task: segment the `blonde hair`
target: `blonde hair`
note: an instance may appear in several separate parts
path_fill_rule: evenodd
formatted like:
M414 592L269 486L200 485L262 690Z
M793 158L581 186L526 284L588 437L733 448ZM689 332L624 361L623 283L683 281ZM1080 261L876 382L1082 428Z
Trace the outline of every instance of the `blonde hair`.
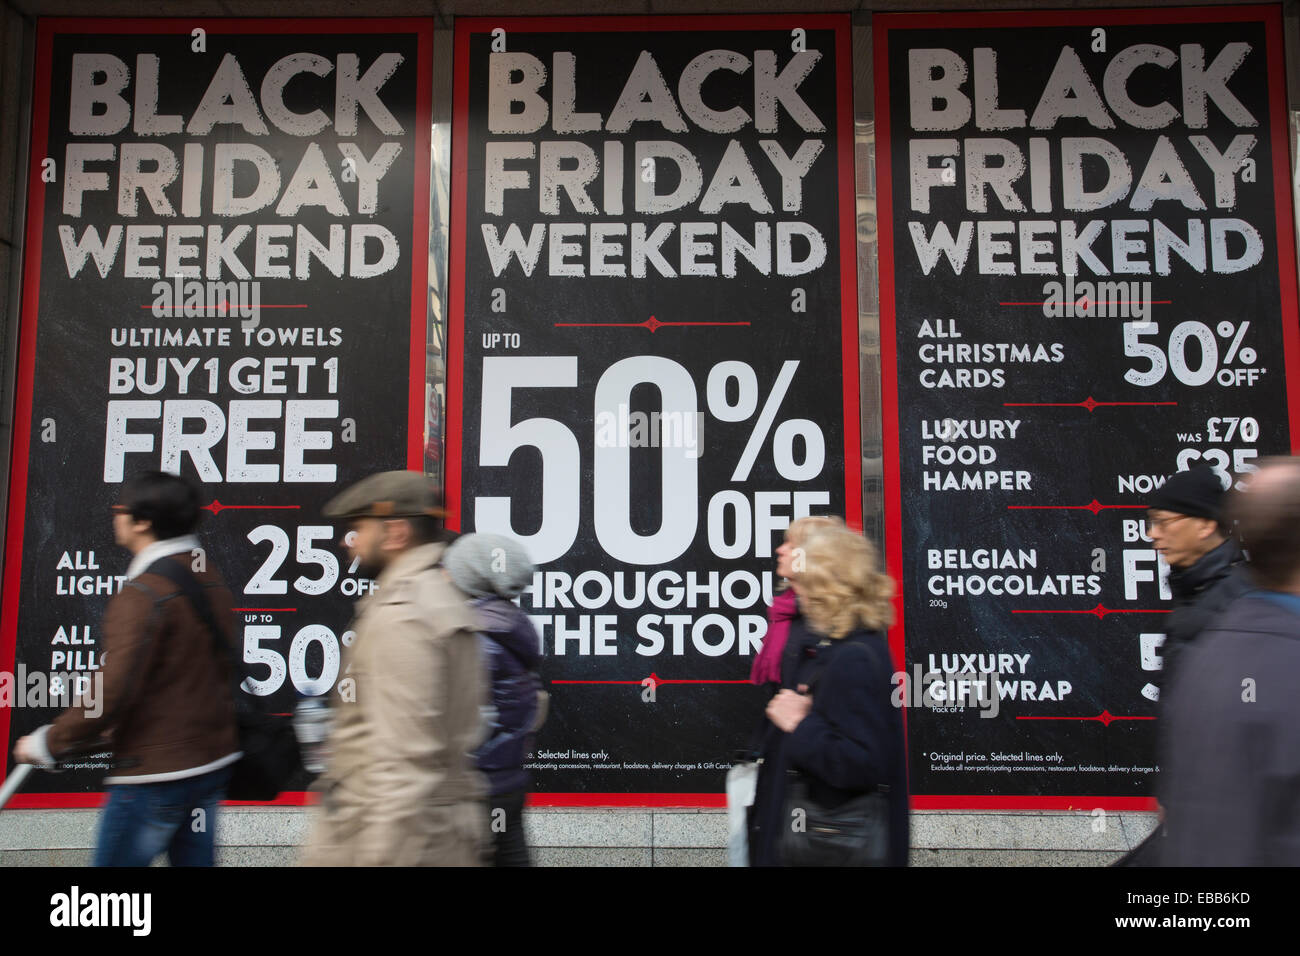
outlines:
M805 567L798 577L797 586L800 607L805 617L815 630L835 639L841 638L859 626L872 630L884 630L893 623L894 613L891 601L896 587L891 578L879 570L874 548L865 538L846 529L828 529L809 536L805 545Z
M810 538L817 534L825 531L846 529L843 519L837 516L820 516L810 515L793 520L787 527L784 540L794 547L793 563L795 571L788 580L783 578L777 590L783 592L791 586L793 579L805 564L803 544Z
M806 516L793 520L786 529L785 538L793 545L797 547L802 545L807 539L821 532L831 530L845 530L846 526L841 518L837 516Z

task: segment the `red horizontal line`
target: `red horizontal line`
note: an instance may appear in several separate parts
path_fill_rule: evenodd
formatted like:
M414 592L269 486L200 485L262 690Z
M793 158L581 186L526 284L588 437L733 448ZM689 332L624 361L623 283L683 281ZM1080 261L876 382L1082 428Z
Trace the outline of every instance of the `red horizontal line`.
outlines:
M269 805L286 806L308 806L317 802L318 796L313 791L283 791L272 801L222 801L223 806L265 806Z
M968 794L949 795L913 794L908 797L912 809L961 809L1090 810L1100 806L1108 810L1155 811L1156 799L1147 797L1085 796L1051 796ZM606 793L545 792L527 794L527 807L629 807L670 808L725 807L727 800L725 793ZM98 807L103 801L103 793L77 793L15 794L9 805L12 809ZM283 792L272 804L298 806L313 803L313 794L305 792ZM249 801L222 801L222 806L262 806L268 803Z
M1104 505L1094 499L1087 504L1079 506L1075 505L1041 505L1037 506L1027 505L1007 505L1007 509L1028 510L1054 509L1071 510L1087 510L1096 515L1102 510L1113 509L1123 509L1146 508L1142 505Z
M1017 719L1030 720L1061 720L1094 721L1100 722L1108 728L1111 722L1121 720L1155 720L1155 716L1118 716L1112 714L1104 708L1097 716L1018 716Z
M527 807L605 806L682 808L726 807L726 793L591 793L552 792L548 793L528 793ZM53 808L91 808L100 806L104 797L103 793L74 792L69 793L29 794L19 793L14 796L8 806L14 809ZM222 801L222 806L307 805L314 802L314 794L307 792L286 792L281 793L275 801ZM1093 798L1093 802L1100 800L1118 798Z
M651 680L654 685L679 684L749 684L750 680L714 680L692 679L660 679L647 677L640 680L551 680L550 684L599 685L628 685L643 686L645 681Z
M1022 510L1061 509L1066 510L1095 510L1091 505L1081 505L1077 506L1069 505L1007 505L1007 509ZM1115 509L1146 509L1146 505L1098 505L1096 510Z
M1109 715L1104 716L1099 715L1090 717L1084 716L1017 716L1016 720L1064 720L1087 721L1099 721L1104 723L1121 720L1156 720L1156 716L1131 716Z
M253 607L238 607L231 609L236 612L296 612L297 608L273 608L265 607L261 608Z
M1089 614L1100 616L1117 613L1172 613L1171 609L1112 609L1103 607L1100 611L1096 609L1078 610L1040 609L1015 609L1010 613L1019 614L1043 613L1050 614Z
M1117 810L1156 811L1156 799L1148 797L1081 796L1041 796L1019 795L995 796L986 794L920 795L912 794L908 800L913 809L963 810L984 809L1011 810L1067 810L1090 811L1097 808L1102 808L1109 812Z
M658 321L654 327L683 326L748 326L752 324L748 321L738 321L732 322L710 321L689 322L685 321ZM610 328L625 327L648 328L648 324L644 321L633 323L554 323L554 327L593 327Z
M1137 406L1175 406L1179 403L1172 401L1163 402L1093 402L1094 407ZM1004 407L1086 407L1086 403L1082 402L1040 403L1014 403L1008 402L1003 404Z
M30 794L18 793L13 796L7 806L12 809L80 808L91 808L100 806L105 796L102 792L78 793L62 793Z
M300 510L301 506L297 505L262 505L258 504L228 505L215 499L207 505L202 506L202 510L207 510L215 515L224 510L256 510L260 509L277 510Z
M750 680L715 680L693 679L658 679L655 683L662 684L749 684Z
M7 806L14 809L81 808L99 807L103 800L104 794L100 792L76 793L16 794ZM315 796L309 792L296 792L284 791L273 801L222 801L222 806L262 806L270 804L300 806L313 802Z
M221 510L246 509L289 509L296 510L302 507L298 505L231 505L223 503L215 502L213 504L218 504Z
M714 680L692 679L661 679L657 683L666 684L749 684L750 680Z

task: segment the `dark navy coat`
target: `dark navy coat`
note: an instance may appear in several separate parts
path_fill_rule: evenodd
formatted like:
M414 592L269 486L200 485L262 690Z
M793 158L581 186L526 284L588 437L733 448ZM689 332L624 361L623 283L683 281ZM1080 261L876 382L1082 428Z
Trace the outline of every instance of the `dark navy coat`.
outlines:
M762 749L763 759L750 819L750 857L753 866L780 865L779 846L781 828L789 825L784 808L789 770L799 771L809 782L810 798L829 808L880 785L889 786L890 828L889 865L906 866L908 850L907 780L901 711L892 705L894 666L884 634L858 629L836 641L816 634L801 619L793 622L782 666L782 688L799 689L800 685L812 685L813 709L792 733L784 733L768 721Z
M1160 799L1165 811L1161 861L1166 866L1300 866L1300 693L1300 599L1255 590L1238 599L1184 651L1168 695L1162 699Z
M1160 684L1166 688L1171 684L1178 661L1186 649L1214 620L1224 609L1253 586L1245 567L1243 554L1234 539L1227 539L1187 569L1172 568L1169 581L1175 604L1166 623L1166 640L1162 650L1163 664Z
M470 602L480 621L483 649L491 679L491 699L495 714L490 737L476 753L477 766L487 776L492 796L528 789L528 775L523 766L533 741L532 728L537 716L540 681L536 673L541 659L538 634L528 617L513 603L497 597L486 597Z

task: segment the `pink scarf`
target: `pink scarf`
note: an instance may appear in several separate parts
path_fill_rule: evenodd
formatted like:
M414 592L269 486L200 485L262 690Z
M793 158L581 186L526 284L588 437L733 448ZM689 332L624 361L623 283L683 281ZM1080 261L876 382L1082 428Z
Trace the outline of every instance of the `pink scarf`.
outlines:
M761 650L755 658L752 666L750 679L751 683L760 685L771 682L781 683L781 660L788 637L791 621L799 615L796 596L792 587L775 596L768 613L769 625Z

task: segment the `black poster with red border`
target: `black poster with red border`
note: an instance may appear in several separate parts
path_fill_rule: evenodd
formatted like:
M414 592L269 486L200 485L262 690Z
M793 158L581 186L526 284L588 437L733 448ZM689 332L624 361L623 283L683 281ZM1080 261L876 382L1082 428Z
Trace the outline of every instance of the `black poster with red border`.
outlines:
M349 680L338 669L354 601L371 586L339 553L343 528L320 516L321 505L341 488L377 470L422 466L433 27L414 20L176 20L42 20L38 27L14 452L11 476L0 649L11 705L0 708L0 739L8 743L56 715L72 679L91 680L102 660L100 622L106 601L120 588L131 555L115 545L109 513L123 479L148 468L179 472L202 483L204 511L193 561L218 568L235 594L245 660L257 665L245 691L267 696L284 712L305 696L347 697ZM33 776L14 805L93 805L109 756L97 753L63 774Z
M874 19L889 560L901 580L903 616L893 635L904 651L910 774L916 807L1147 809L1159 775L1156 733L1169 570L1145 534L1146 498L1169 474L1208 462L1227 487L1266 455L1290 453L1299 411L1296 285L1280 15L1275 6L1167 10L879 16Z
M527 765L537 803L718 804L727 767L760 725L762 699L747 681L772 595L775 547L792 516L836 512L861 527L849 21L844 15L776 17L481 19L457 21L446 498L459 529L508 533L523 541L539 570L519 603L538 629L552 711Z

